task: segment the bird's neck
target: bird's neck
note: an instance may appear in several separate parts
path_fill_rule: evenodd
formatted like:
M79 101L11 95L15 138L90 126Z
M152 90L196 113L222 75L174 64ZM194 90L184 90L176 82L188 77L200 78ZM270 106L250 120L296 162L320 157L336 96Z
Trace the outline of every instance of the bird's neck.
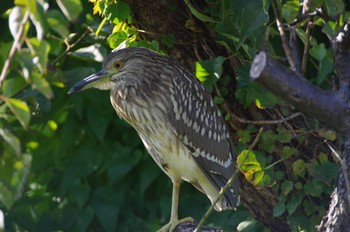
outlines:
M152 110L162 110L165 114L169 102L166 98L170 93L162 86L158 83L151 83L144 81L140 81L126 82L120 81L114 87L111 91L111 102L119 117L125 120L130 124L140 123L141 121L146 119L148 117L143 117L146 113L147 115L152 114ZM157 99L159 95L164 99ZM158 104L162 101L162 105Z

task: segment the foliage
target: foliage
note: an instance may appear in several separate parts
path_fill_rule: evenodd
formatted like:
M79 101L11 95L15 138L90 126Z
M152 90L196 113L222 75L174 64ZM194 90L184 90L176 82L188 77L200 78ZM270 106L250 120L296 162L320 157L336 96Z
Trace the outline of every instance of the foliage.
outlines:
M132 7L123 1L93 0L93 4L78 0L41 1L31 0L15 0L14 5L8 1L3 2L1 23L10 25L0 36L0 65L4 68L9 60L10 64L4 79L0 80L0 211L5 215L6 231L94 231L98 230L113 231L145 230L154 231L167 221L170 214L170 197L171 183L147 155L134 130L117 118L108 100L108 92L94 91L67 96L67 88L82 78L98 70L108 50L123 46L143 46L159 51L173 46L176 39L172 36L162 36L160 40L146 41L141 39L138 29L133 24ZM341 0L323 1L313 1L310 12L322 8L329 18L316 15L300 19L302 1L206 0L206 7L201 8L185 1L190 12L215 33L215 42L239 58L243 66L237 72L236 99L246 108L254 106L262 112L270 112L276 108L284 117L292 112L286 105L258 84L249 82L249 64L257 50L266 49L277 59L283 60L285 56L275 21L274 6L284 22L294 26L301 50L309 41L311 46L305 74L310 81L325 89L330 89L334 72L332 65L332 51L326 36L332 37L349 18L348 7ZM310 129L300 128L291 123L277 124L264 131L258 146L249 156L241 171L257 188L272 188L280 198L273 211L275 217L286 217L291 229L312 231L323 215L327 206L327 197L331 192L337 170L328 150L324 150L316 143L324 138L336 142L338 138L335 133L308 119L306 123ZM197 74L211 90L218 84L221 94L214 99L220 104L229 91L230 78L222 69L227 58L220 56L197 62ZM212 215L209 222L229 229L238 227L243 231L262 231L262 226L252 219L244 208L240 207L235 213L229 212ZM201 193L184 184L180 205L180 211L199 219L210 202ZM259 127L251 125L238 130L239 140L236 145L236 154L245 155ZM313 23L313 33L308 35L306 22L310 19Z

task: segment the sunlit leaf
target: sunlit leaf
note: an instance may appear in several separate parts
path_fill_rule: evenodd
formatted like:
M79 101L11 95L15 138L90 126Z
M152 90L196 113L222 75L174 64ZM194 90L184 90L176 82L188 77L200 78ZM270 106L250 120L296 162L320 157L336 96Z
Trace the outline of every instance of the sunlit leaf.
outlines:
M49 10L47 13L47 21L51 29L55 31L57 33L64 39L65 39L69 36L68 23L67 19L63 16L61 12L57 10Z
M225 58L221 56L220 56L213 59L201 61L196 62L196 77L207 87L210 92L213 88L213 84L221 77L222 73L222 65L225 60Z
M263 187L269 184L270 182L270 176L265 172L264 168L266 161L262 153L255 151L247 150L245 150L241 152L237 158L237 162L238 166L241 166L241 171L244 175L248 181L255 185L257 187Z
M105 47L97 45L92 45L90 46L81 48L73 52L71 55L76 57L79 58L86 60L101 62L103 62L105 55L106 57L107 52L105 48Z
M125 22L132 23L133 20L131 16L131 11L129 6L126 2L119 0L111 4L108 3L104 5L104 8L102 12L104 16L115 24L117 24L121 22Z
M50 46L48 42L45 40L40 41L36 38L32 38L28 40L31 44L32 45L35 52L34 57L33 59L35 64L39 69L42 74L46 74L47 73L46 69L47 71L48 54L50 50Z
M23 127L23 128L27 129L31 117L30 110L27 104L23 101L17 99L1 97L12 112Z
M293 22L297 17L298 15L300 4L298 0L289 0L282 6L281 13L282 17L289 23Z
M57 0L57 3L64 14L69 21L73 21L77 20L77 19L83 10L82 4L80 0Z

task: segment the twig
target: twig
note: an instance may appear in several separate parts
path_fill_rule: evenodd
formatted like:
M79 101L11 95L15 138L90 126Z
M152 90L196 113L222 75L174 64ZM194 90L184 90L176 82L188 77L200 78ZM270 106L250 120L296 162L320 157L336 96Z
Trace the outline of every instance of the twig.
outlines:
M272 4L276 20L277 27L279 31L281 37L282 43L283 48L287 57L287 58L292 70L295 70L295 64L292 53L288 45L288 41L285 33L283 29L283 26L281 22L281 18L278 11L276 4L276 1L273 1Z
M335 149L329 144L327 140L323 140L335 156L340 162L343 174L344 174L345 181L347 192L347 198L349 206L349 210L350 208L350 182L349 177L347 173L347 167L346 162L344 158L342 159Z
M50 66L54 66L57 61L61 59L61 58L69 53L85 36L87 34L90 32L90 29L86 29L82 35L72 44L69 44L69 42L66 42L66 46L67 46L66 50L53 61L50 64Z
M245 157L242 161L242 162L238 167L232 176L228 181L224 187L222 188L221 189L218 196L206 212L204 216L202 218L194 231L195 232L199 232L201 227L203 226L206 220L212 212L213 211L215 206L222 197L227 190L231 185L237 177L240 170L251 151L256 145L259 140L261 135L263 131L263 127L261 127L255 139L251 145L249 147L249 151Z
M284 118L277 120L260 120L256 121L252 120L247 120L239 117L231 112L229 112L231 117L232 117L236 120L241 123L249 124L260 125L266 125L279 124L293 119L299 116L300 116L304 115L300 112L295 113Z
M310 38L312 23L311 24L310 19L307 19L307 26L305 36L305 44L303 53L302 62L301 72L304 77L307 69L307 63L309 55L310 43Z
M17 48L20 43L24 30L24 26L28 20L30 14L30 10L28 8L20 24L18 29L18 33L17 33L14 41L10 51L8 57L5 62L4 65L3 69L0 76L0 88L1 88L4 81L12 60Z

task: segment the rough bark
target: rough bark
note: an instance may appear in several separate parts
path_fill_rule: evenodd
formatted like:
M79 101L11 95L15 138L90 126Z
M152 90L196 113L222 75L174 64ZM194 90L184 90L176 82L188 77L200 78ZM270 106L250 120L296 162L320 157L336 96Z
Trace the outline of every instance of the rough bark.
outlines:
M323 219L318 229L320 231L350 231L349 194L349 186L346 182L346 177L349 177L350 171L350 91L349 87L350 79L350 36L349 25L346 25L343 32L339 33L337 37L331 41L334 49L334 63L340 82L339 90L337 92L325 91L318 88L309 83L306 79L269 57L266 53L262 52L256 56L252 65L250 74L252 79L261 83L273 93L302 111L306 113L338 131L344 138L343 162L344 166L340 169L338 181L331 197L331 202L327 216Z

